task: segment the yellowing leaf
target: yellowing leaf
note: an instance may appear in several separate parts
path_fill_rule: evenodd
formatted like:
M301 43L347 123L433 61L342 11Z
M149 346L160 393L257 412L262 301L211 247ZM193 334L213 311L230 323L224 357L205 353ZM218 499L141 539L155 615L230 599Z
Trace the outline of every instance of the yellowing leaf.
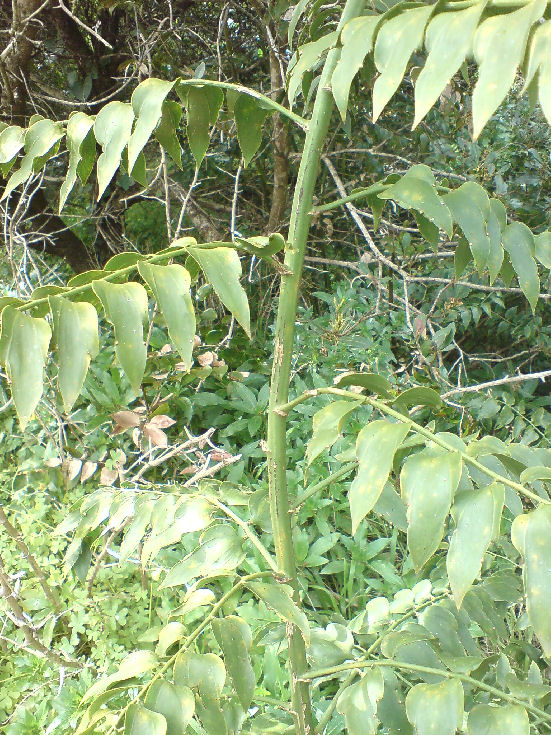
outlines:
M457 607L461 607L464 596L480 572L483 559L491 541L499 532L499 523L504 501L504 486L497 483L475 491L461 494L452 509L452 514L456 519L456 527L451 540L447 556L447 568L448 576Z
M199 264L207 280L213 287L220 300L233 315L237 321L243 328L250 338L250 315L248 302L246 294L239 281L241 274L241 263L237 254L234 249L229 247L203 248L190 246L189 251L192 256Z
M193 344L196 325L195 314L190 292L191 279L189 273L183 266L176 264L162 266L144 262L140 262L138 266L139 273L151 289L166 321L170 338L178 350L187 370L191 368Z
M517 516L513 522L511 533L512 542L523 557L524 563L523 575L527 601L527 611L529 620L542 646L545 656L551 656L551 617L549 613L551 606L551 506L543 505L531 512Z
M416 569L420 570L438 548L444 533L444 526L461 474L461 458L458 453L432 449L427 449L409 457L404 464L401 474L401 482L402 496L408 507L408 546Z
M226 672L224 664L221 658L212 653L201 654L186 650L177 656L174 667L174 682L179 686L186 686L193 690L197 690L202 697L218 698L222 691L226 678Z
M97 355L99 347L98 336L98 319L96 310L89 302L74 303L61 296L50 296L49 300L53 323L53 339L58 355L58 383L66 412L70 411L83 385L91 359Z
M427 4L426 6L406 10L387 21L381 26L375 43L374 56L375 64L380 74L375 82L373 90L373 122L377 120L386 105L400 84L404 75L407 64L412 54L422 43L426 24L435 7Z
M356 403L352 400L342 400L340 401L334 401L316 412L313 418L313 435L307 447L307 454L308 464L310 464L326 449L332 446L340 435L342 423L345 417L356 408Z
M458 680L447 680L436 684L417 684L408 693L406 700L406 711L408 719L414 726L416 735L455 735L457 729L461 726L463 717L464 697L463 687Z
M167 723L165 719L162 715L149 710L145 708L139 703L131 703L126 713L125 718L124 735L165 735L167 730Z
M44 368L51 336L50 327L44 319L34 318L8 305L3 309L0 342L0 362L5 365L11 385L13 399L22 430L25 428L36 408L42 395L43 389Z
M467 725L467 735L530 735L530 725L527 711L521 706L501 703L498 707L486 704L477 704L470 710Z
M100 199L120 165L122 153L130 138L134 116L132 105L116 101L112 101L103 107L96 116L94 123L94 130L95 138L102 148L102 152L97 161L97 172L98 190L97 199Z
M436 101L448 83L460 67L471 48L473 35L486 4L484 0L466 9L440 13L430 21L426 32L425 43L428 52L428 56L415 84L415 115L413 129L419 124Z
M479 66L478 78L473 94L473 138L477 138L489 119L503 100L513 84L518 67L523 60L529 33L534 23L540 18L546 7L546 0L533 0L517 10L492 16L482 22L475 33L473 46L475 59Z
M346 119L350 86L355 76L361 67L367 54L371 51L373 43L373 36L380 18L379 16L361 16L348 21L342 30L340 39L342 47L340 56L332 76L331 85L333 95L343 121Z
M114 328L116 343L115 349L117 358L136 393L140 390L146 362L146 348L143 338L143 326L148 318L147 304L148 305L146 290L138 283L115 284L104 280L98 280L93 283L93 290L101 301L107 318Z
M137 159L150 137L161 117L164 100L174 86L174 82L170 82L154 78L149 78L140 83L133 92L131 99L131 103L136 120L134 130L128 142L128 170L132 170Z
M385 420L378 420L370 423L359 432L356 445L356 453L359 463L358 472L349 490L349 498L352 521L352 534L356 533L360 523L375 505L382 491L391 470L395 452L405 438L409 430L409 424L403 423L391 423Z

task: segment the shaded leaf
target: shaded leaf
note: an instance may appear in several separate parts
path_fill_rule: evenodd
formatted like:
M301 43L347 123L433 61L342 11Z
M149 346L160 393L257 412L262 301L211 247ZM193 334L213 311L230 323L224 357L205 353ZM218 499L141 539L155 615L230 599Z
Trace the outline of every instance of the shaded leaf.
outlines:
M301 632L307 646L309 645L310 639L310 630L308 620L306 616L297 606L292 597L292 590L289 586L280 584L271 584L259 581L247 582L247 587L260 599L269 607L275 611L285 622L289 622L295 625Z
M234 112L237 128L238 139L244 162L245 167L248 165L260 146L262 139L262 126L269 112L269 110L263 108L259 101L249 95L240 94L236 102L234 108Z
M287 81L289 105L292 109L294 105L296 97L302 84L304 74L315 67L327 50L335 45L338 37L338 32L334 31L312 42L301 45L291 61L289 65Z
M477 184L473 182L466 182L458 188L445 195L443 199L451 211L454 220L458 223L462 230L473 254L477 269L481 274L488 263L491 244L486 229L486 220L490 215L490 205L486 192Z
M192 692L187 686L178 686L163 679L158 679L149 687L144 703L146 708L163 716L166 721L166 735L183 735L195 711L195 700Z
M165 100L162 106L161 117L154 131L154 136L161 145L180 169L182 169L181 156L181 146L176 131L179 125L182 114L182 106L173 100Z
M187 89L186 102L186 107L187 135L190 148L196 162L196 166L199 167L204 157L209 145L210 139L209 131L210 127L210 110L207 96L203 88L193 86Z
M352 385L362 387L370 392L375 393L383 397L387 398L392 395L392 386L390 382L382 376L375 373L348 372L337 377L334 381L334 385L339 388L344 388Z
M243 709L247 712L252 700L256 682L255 675L251 664L250 653L252 642L252 635L248 624L242 619L236 616L230 616L223 618L216 618L211 623L214 634L224 656L225 665Z
M67 126L66 143L69 154L69 167L64 181L60 189L59 212L61 212L70 193L77 179L79 167L91 171L95 158L95 138L90 133L94 123L94 118L82 112L75 112L70 115ZM83 142L89 138L87 145Z
M509 256L514 270L517 276L519 285L526 297L533 311L535 311L540 291L540 283L536 264L532 252L534 245L534 239L530 230L525 224L518 222L512 222L503 232L503 246Z

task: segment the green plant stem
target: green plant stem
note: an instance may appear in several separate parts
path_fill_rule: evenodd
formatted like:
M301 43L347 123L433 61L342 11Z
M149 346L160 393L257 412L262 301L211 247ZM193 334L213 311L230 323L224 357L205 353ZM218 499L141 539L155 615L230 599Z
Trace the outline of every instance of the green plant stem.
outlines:
M392 660L383 659L371 661L355 661L324 669L312 670L306 673L302 678L307 682L315 679L332 677L344 672L366 668L383 667L388 667L400 670L435 675L450 679L457 679L489 693L500 699L523 707L534 715L539 717L546 723L551 723L551 714L497 688L480 681L468 675L420 665L406 663ZM551 728L551 724L546 726Z
M550 500L541 497L527 488L488 468L467 453L450 444L410 418L378 399L353 393L342 389L328 387L307 391L291 401L277 406L273 411L278 414L287 415L290 410L311 398L321 395L333 395L355 401L360 405L369 404L383 413L393 417L402 422L410 425L411 429L447 451L458 453L466 464L473 466L494 480L510 487L520 494L539 504L551 504Z
M298 495L296 499L290 503L290 509L294 510L304 503L308 499L313 495L322 490L329 485L341 479L351 473L359 465L356 460L345 465L337 471L329 474L327 478L305 489L302 493Z
M273 100L269 97L255 90L239 84L214 80L200 79L179 79L176 83L180 86L193 86L197 87L210 86L233 91L249 96L261 101L265 107L275 111L286 117L295 123L304 130L308 129L309 124L308 120L295 113L291 110Z
M436 595L416 606L390 624L376 639L367 649L364 655L359 660L366 661L380 646L387 635L412 616L427 607L449 596L451 592L446 591ZM340 694L353 682L359 671L356 669L351 671L344 681L340 685L319 722L316 728L316 734L321 734L330 720L338 701Z
M290 274L282 276L278 307L269 402L267 448L270 509L277 563L282 574L290 580L298 602L298 587L287 485L286 418L273 409L288 400L296 311L307 240L311 222L311 211L321 155L334 105L330 84L332 75L340 55L340 48L334 48L329 51L323 68L303 149L294 194L289 227L288 242L284 263ZM303 638L295 627L289 631L289 656L292 701L296 724L296 735L313 735L314 726L308 683L299 681L301 673L306 670L306 653ZM361 14L365 5L364 0L347 0L339 22L339 30L351 19Z
M376 183L368 187L357 191L356 191L349 195L312 208L311 215L315 214L325 212L354 201L362 199L371 194L380 193L391 186L391 184Z

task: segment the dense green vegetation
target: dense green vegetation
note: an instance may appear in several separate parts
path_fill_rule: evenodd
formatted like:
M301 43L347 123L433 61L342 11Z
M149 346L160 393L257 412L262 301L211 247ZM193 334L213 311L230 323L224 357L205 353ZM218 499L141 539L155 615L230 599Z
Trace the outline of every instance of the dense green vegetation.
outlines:
M432 3L343 2L97 2L54 5L19 1L2 10L0 161L3 229L0 413L0 729L8 735L164 735L260 733L418 735L537 735L551 730L551 570L550 334L551 268L548 70L551 59L551 9L538 0Z

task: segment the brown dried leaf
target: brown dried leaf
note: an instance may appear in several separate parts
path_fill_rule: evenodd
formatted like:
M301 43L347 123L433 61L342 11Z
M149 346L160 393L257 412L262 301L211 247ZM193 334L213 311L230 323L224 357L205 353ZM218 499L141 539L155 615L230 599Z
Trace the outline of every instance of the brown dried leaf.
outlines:
M67 479L70 482L76 478L81 470L82 466L82 461L78 459L71 459L66 463L65 467L64 467Z
M195 336L194 334L193 347L195 348L199 347L201 344L201 340L200 336L196 334Z
M152 417L149 421L147 425L155 427L161 429L165 429L171 427L177 422L169 416L164 414L160 414Z
M211 459L216 462L224 461L232 457L231 453L220 449L216 449L218 450L213 450L210 454Z
M54 468L58 467L62 464L62 460L58 457L52 457L46 460L45 461L45 465L50 468Z
M200 470L200 467L196 465L191 465L181 470L179 474L182 475L192 475L196 473Z
M97 468L97 462L85 461L82 467L80 479L81 483L85 483L95 472Z
M197 361L201 367L207 367L212 365L215 358L215 353L208 351L197 355Z
M168 439L166 434L161 429L156 427L150 423L146 423L143 428L143 435L148 439L149 439L154 446L165 448L168 446Z
M140 425L140 417L136 412L132 411L119 411L111 415L111 417L117 426L116 427L117 431L128 429L126 428L136 427Z
M110 486L117 480L119 474L117 470L111 469L104 466L101 471L100 476L100 484Z

